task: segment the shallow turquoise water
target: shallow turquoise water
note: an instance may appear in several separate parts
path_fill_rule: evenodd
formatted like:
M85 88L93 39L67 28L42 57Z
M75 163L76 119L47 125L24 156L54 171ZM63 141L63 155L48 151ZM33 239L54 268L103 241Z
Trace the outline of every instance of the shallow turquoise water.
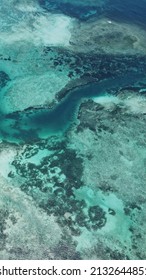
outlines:
M133 85L134 82L138 82L138 79L142 78L143 74L134 73L130 73L125 76L117 78L112 79L110 78L100 82L87 85L76 89L69 92L62 102L61 102L52 109L29 109L26 111L21 112L17 112L7 115L1 115L1 126L0 130L1 138L11 142L15 141L18 142L20 141L29 142L36 140L38 138L46 138L51 135L65 132L66 129L70 126L72 122L76 120L75 113L82 99L104 95L108 89L115 88L119 88L124 86Z
M146 224L145 214L146 210L145 172L146 162L146 147L145 130L146 114L145 88L146 59L144 46L140 49L139 40L141 40L140 25L146 25L146 0L116 0L25 0L21 1L9 0L6 6L5 0L0 0L0 91L0 102L0 107L0 181L0 259L133 259L146 259L146 244L145 240ZM72 20L81 25L86 25L90 19L96 22L103 17L105 28L109 29L113 20L120 22L115 33L113 32L113 39L125 26L125 21L128 22L128 35L125 41L125 49L119 50L117 46L121 47L119 42L111 48L110 55L101 49L101 54L97 55L90 52L87 45L83 54L74 49L67 49L69 34L65 27ZM57 80L60 86L61 93L54 97L46 104L37 102L33 105L28 104L39 91L43 95L43 90L47 88L48 96L48 100L52 93L52 86L48 89L45 83L41 84L41 79L48 70L50 84ZM67 80L67 87L74 86L83 82L88 84L66 92L62 90L66 84L59 83L58 79L51 78L61 73L62 81ZM139 34L136 33L136 40L131 37L134 31L133 23L138 25ZM23 96L28 105L24 102L22 111L18 111L19 101ZM33 85L39 76L41 90L37 91ZM100 98L108 103L104 106L102 102L97 104L98 97L104 97L108 94L108 98ZM7 106L2 108L9 101L12 100L11 109ZM58 103L50 110L51 101L54 105L58 97ZM96 97L95 102L87 102L91 97ZM32 83L28 83L25 90L25 84L34 77ZM27 106L44 106L41 109ZM22 86L20 78L26 78ZM104 42L108 42L108 31ZM78 46L81 38L76 38ZM16 87L11 87L11 83L15 83ZM10 113L4 114L7 108ZM129 45L134 49L131 53ZM112 98L118 102L112 103ZM62 98L63 93L66 97Z

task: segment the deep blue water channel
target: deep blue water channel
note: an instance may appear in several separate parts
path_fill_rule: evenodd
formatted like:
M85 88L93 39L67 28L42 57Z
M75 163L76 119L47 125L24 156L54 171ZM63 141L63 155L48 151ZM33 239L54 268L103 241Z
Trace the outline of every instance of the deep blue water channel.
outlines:
M80 3L80 0L78 4L78 6L75 1L46 0L39 0L39 4L44 8L50 12L51 11L55 11L60 12L79 19L80 20L88 20L89 18L102 16L102 15L107 17L113 20L124 22L134 23L139 24L142 26L146 26L146 0L109 0L104 2L101 8L97 5L91 1L90 2L85 0Z
M136 82L143 76L137 72L133 73L129 73L129 74L119 78L111 78L97 83L93 83L76 89L69 92L65 98L58 104L52 109L32 109L20 112L16 112L5 116L1 114L0 119L1 117L0 137L1 139L12 142L30 142L38 139L38 138L46 138L50 135L52 135L60 133L64 133L69 126L76 120L76 112L82 99L87 99L93 97L97 97L103 95L105 95L107 90L113 88L119 88L124 86L131 85Z

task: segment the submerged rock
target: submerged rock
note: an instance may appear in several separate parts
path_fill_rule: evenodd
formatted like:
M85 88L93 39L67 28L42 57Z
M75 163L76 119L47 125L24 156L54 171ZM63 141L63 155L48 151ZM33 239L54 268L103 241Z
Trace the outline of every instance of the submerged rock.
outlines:
M10 79L8 75L3 71L0 71L0 89L4 87L5 85L6 87L7 82L11 80Z

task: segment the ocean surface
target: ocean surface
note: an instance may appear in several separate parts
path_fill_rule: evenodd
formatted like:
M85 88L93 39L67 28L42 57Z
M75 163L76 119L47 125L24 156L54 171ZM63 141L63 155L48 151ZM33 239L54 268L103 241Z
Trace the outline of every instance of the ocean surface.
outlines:
M46 10L50 11L60 11L68 15L79 18L81 20L86 20L93 17L98 16L106 16L111 19L121 21L125 21L133 23L137 23L144 26L146 25L145 15L146 13L146 4L145 0L138 1L138 0L134 1L130 0L126 1L126 0L121 1L119 0L116 1L112 0L99 1L99 2L103 2L102 5L98 5L98 1L77 1L60 1L50 0L52 1L44 0L40 0L40 5L42 5Z
M133 259L142 260L146 259L146 187L145 183L146 151L145 125L146 119L146 0L83 0L11 0L6 4L4 0L0 0L0 212L1 218L0 234L0 259L64 259L121 259L128 260Z
M107 17L112 20L131 23L132 25L136 23L144 28L146 22L145 18L146 10L146 0L138 1L134 2L130 0L126 1L122 1L118 0L116 2L111 0L107 1L101 1L101 5L97 5L96 1L87 1L82 2L82 1L76 2L71 1L39 0L36 4L39 5L49 12L55 12L64 14L78 19L88 21L91 17L91 20L95 20L97 18ZM62 130L64 126L68 127L67 123L72 119L75 109L81 98L98 94L98 86L97 89L92 95L92 90L87 93L86 89L84 89L75 94L78 97L72 98L73 95L68 94L68 97L63 103L47 113L46 109L36 112L36 108L30 119L30 130L31 128L31 121L32 123L32 129L35 125L38 134L39 127L41 131L43 126L47 129L49 135L49 128L51 131ZM2 113L1 118L2 119L7 119L7 125L6 131L3 131L3 124L1 127L1 136L2 140L4 134L4 140L6 135L12 134L11 127L12 125L10 121L10 128L8 124L11 116L3 115ZM24 8L26 18L27 16L27 0L21 8L21 0L18 4L18 13L14 14L14 18L15 16L17 21L20 15L22 16ZM9 76L3 77L9 73L8 64L6 71L8 72L1 72L1 82L2 86L5 86L6 81L9 80ZM23 129L23 121L18 122L18 127ZM19 114L15 113L12 118L17 120ZM27 126L29 127L29 117L26 117ZM127 85L132 82L127 80ZM103 94L105 89L103 82ZM2 60L2 71L4 66ZM4 58L5 61L10 58ZM28 17L29 15L29 7L28 9ZM115 82L113 79L113 87ZM1 94L1 98L3 98L3 94ZM19 135L19 131L15 132ZM34 3L34 9L35 9L35 1ZM8 16L8 22L10 19ZM129 67L127 63L127 69ZM25 115L25 112L21 114ZM92 11L90 14L90 10ZM120 80L119 85L120 87Z
M141 81L142 78L144 78L144 73L131 73L127 73L125 76L111 79L112 78L106 79L97 83L92 83L86 86L70 91L64 99L52 109L29 109L23 112L16 112L11 114L5 115L1 114L1 122L5 124L1 126L1 139L12 142L16 140L16 143L22 142L29 143L37 140L37 138L47 138L47 136L61 134L62 135L68 129L70 125L76 121L76 114L80 104L84 99L88 99L94 97L106 96L108 90L112 89L116 92L120 88L128 86L134 87L135 84ZM7 119L7 125L5 125Z

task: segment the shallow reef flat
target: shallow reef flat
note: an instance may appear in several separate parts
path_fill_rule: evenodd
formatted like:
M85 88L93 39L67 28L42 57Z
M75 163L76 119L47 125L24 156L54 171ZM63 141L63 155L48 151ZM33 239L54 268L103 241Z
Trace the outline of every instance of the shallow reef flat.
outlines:
M25 55L28 56L24 49L17 61L14 61L12 56L11 61L5 61L3 57L2 62L0 76L0 80L3 80L5 74L5 82L3 82L3 86L1 92L1 112L7 114L18 111L22 111L29 108L46 107L51 108L65 97L71 90L80 86L110 78L118 77L129 74L130 70L134 74L144 73L146 68L146 56L142 54L133 55L113 54L104 55L101 51L101 54L77 54L67 50L63 51L59 48L46 47L38 50L34 49L33 48L34 54L33 54L29 45L29 50L30 57L27 57L27 64L25 64L26 60ZM14 71L8 75L7 70ZM31 57L31 52L34 57L34 59ZM20 68L21 74L18 72ZM15 71L12 70L14 66Z
M84 52L111 54L140 54L146 54L146 50L145 46L146 42L146 34L145 30L134 24L127 23L121 22L117 22L108 18L103 18L103 17L96 20L89 20L85 22L77 22L77 27L72 31L70 42L74 51Z
M62 231L52 215L48 216L45 212L38 208L36 206L32 199L25 195L20 189L15 187L1 176L0 177L0 218L0 231L1 235L0 242L0 260L23 259L47 259L52 257L51 252L55 247L59 241L62 235Z
M139 7L137 1L135 2L140 15L134 20L132 16L135 9L131 4L131 0L120 2L114 5L112 0L88 0L84 1L58 0L29 0L20 1L10 0L6 8L5 1L1 0L0 11L0 259L46 259L51 260L64 259L133 259L142 260L146 258L146 242L145 238L146 224L146 193L145 186L146 172L146 132L145 128L146 118L146 32L143 27L145 23L141 9L142 0ZM126 4L127 11L122 19L122 12ZM117 20L115 11L121 15Z
M124 67L125 58L122 56L133 56L131 55L145 56L145 30L133 24L111 21L107 18L100 18L90 19L82 22L78 19L63 14L51 13L46 11L37 1L33 2L16 3L10 0L8 8L10 11L9 15L3 3L0 10L1 16L1 22L0 37L1 41L0 50L0 71L8 75L9 80L3 89L1 95L1 107L3 112L7 113L24 110L30 107L47 106L52 107L57 101L59 92L63 93L72 88L92 81L102 79L114 74L126 71L129 67L128 61ZM115 63L115 55L117 55L117 66ZM118 55L122 58L118 62ZM137 59L133 67L136 67ZM135 61L135 57L133 57L133 62Z
M144 236L145 226L146 197L145 186L145 170L146 146L144 125L146 120L145 116L146 108L146 100L144 96L135 95L132 90L130 95L126 90L123 90L118 97L107 96L99 98L99 100L87 102L81 105L78 118L80 124L71 131L70 139L71 139L69 147L76 149L77 153L83 160L83 172L82 177L83 187L75 191L76 198L81 199L84 197L87 201L88 205L95 204L98 200L98 205L109 215L104 226L101 231L97 232L98 237L102 245L98 244L92 252L95 258L107 258L109 257L135 259L145 259L145 240ZM113 252L107 249L109 242L116 242Z
M46 103L51 103L55 101L55 94L64 87L70 79L68 76L69 71L69 67L65 65L63 70L54 67L55 59L57 55L55 50L48 55L48 58L44 57L45 46L64 47L69 45L69 40L71 35L69 30L69 26L72 25L72 19L64 15L52 14L45 13L45 12L37 3L25 1L23 4L20 2L16 4L15 1L10 1L7 8L11 11L8 13L3 2L0 10L1 18L0 38L1 42L0 49L0 70L7 74L10 80L6 88L3 89L2 107L5 112L11 112L17 110L22 110L32 106L43 105ZM24 99L20 102L22 94ZM30 93L34 93L32 98ZM50 93L48 98L48 89Z
M22 146L24 148L17 148L17 154L11 160L11 169L7 175L10 183L15 185L15 191L23 192L34 201L38 209L42 209L49 216L55 217L60 228L63 228L64 234L59 240L59 253L56 253L54 246L51 250L51 255L48 254L48 258L60 259L145 259L145 226L146 222L145 211L146 211L145 174L146 146L144 125L146 120L145 116L146 110L146 98L137 92L124 89L119 92L117 96L108 93L103 97L90 99L81 104L78 115L78 123L75 123L66 133L63 138L59 140L58 137L52 136L48 139L39 141L34 144L29 144ZM45 247L49 250L50 243Z

